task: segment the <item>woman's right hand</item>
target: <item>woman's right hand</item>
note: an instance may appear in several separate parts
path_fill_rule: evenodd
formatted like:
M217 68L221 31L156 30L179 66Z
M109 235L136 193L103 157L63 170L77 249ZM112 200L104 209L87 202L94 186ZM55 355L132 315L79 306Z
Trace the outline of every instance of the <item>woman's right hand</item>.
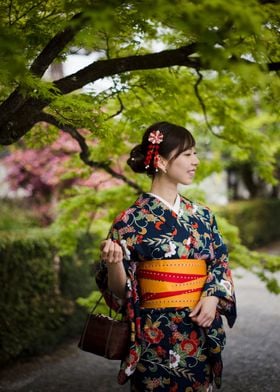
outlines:
M103 241L102 242L100 247L101 251L101 259L107 263L110 264L117 264L123 261L123 251L121 246L116 242L111 240L112 239L108 239Z

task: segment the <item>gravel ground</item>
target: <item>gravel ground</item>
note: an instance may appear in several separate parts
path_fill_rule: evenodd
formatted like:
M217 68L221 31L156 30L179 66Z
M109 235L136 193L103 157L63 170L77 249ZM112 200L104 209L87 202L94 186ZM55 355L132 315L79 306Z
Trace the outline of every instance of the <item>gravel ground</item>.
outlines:
M237 268L234 272L238 304L238 319L233 329L227 329L227 345L224 351L224 374L222 392L279 392L280 388L280 331L279 327L280 317L280 298L268 292L260 281L253 274ZM118 361L109 361L91 354L83 352L77 348L77 342L73 341L63 345L51 355L47 355L32 359L23 363L19 363L0 371L0 392L107 392L121 391L125 392L129 390L129 386L119 386L116 381L119 363Z

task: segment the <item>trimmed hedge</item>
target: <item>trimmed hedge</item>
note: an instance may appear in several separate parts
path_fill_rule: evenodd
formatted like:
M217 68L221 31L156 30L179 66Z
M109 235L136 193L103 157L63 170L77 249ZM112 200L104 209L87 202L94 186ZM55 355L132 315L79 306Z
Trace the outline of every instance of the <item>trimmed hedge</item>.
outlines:
M93 279L91 275L89 261L81 258L80 253L71 258L67 257L59 258L51 239L51 234L41 228L24 235L19 233L15 235L1 232L0 245L0 350L0 364L18 356L27 355L50 350L65 337L76 336L81 331L86 311L75 303L78 296L87 296L93 287Z
M255 249L264 246L280 239L280 200L276 199L258 199L246 201L234 202L222 208L219 208L219 213L227 219L231 223L239 228L241 240L244 245L251 249Z

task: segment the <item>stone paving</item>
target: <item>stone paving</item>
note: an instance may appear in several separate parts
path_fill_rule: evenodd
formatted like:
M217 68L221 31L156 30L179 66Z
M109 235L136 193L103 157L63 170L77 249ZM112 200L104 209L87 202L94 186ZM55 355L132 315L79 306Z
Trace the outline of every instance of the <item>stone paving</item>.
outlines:
M260 281L253 275L238 268L234 272L238 303L238 321L232 330L227 329L227 345L224 351L224 377L221 392L280 392L280 297L268 292ZM91 354L80 351L77 347L77 342L73 341L62 346L52 354L33 359L2 370L0 374L0 392L100 392L129 391L129 385L120 387L116 381L119 363L118 361L109 361Z

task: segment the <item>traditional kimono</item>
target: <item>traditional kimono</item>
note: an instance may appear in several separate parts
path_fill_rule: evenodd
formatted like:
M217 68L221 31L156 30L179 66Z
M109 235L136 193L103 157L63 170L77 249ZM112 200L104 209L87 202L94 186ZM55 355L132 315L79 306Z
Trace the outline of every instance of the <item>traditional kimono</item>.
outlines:
M225 344L225 335L221 315L226 316L229 326L233 326L236 316L235 299L226 246L223 242L218 230L215 218L209 209L179 196L179 206L177 214L155 195L144 193L137 199L135 203L116 218L110 230L109 237L121 245L124 252L124 265L127 273L126 300L123 305L125 314L131 325L131 341L129 353L122 362L118 378L119 383L123 384L130 378L132 391L144 391L167 392L182 391L186 392L207 391L214 380L217 387L221 387L222 364L221 353ZM140 306L140 292L137 277L137 268L141 262L155 259L204 259L207 265L207 279L202 290L202 296L217 296L219 300L216 316L210 328L201 328L189 318L190 308L176 308L146 309ZM105 263L101 263L101 267L97 275L97 284L109 303L112 296L107 290L106 267ZM120 305L116 297L109 305L114 308Z

